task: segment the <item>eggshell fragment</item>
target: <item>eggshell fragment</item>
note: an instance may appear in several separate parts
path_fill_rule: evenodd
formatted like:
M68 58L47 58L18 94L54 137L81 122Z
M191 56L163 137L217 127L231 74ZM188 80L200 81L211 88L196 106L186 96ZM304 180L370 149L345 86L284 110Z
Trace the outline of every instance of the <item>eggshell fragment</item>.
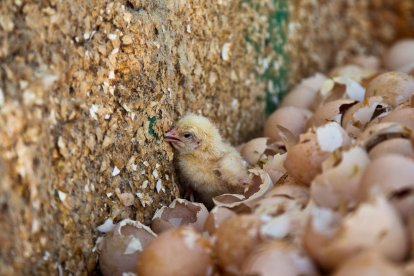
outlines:
M358 56L352 57L349 62L350 64L354 64L368 70L375 71L379 70L381 62L379 58L375 56L359 55Z
M277 241L269 242L262 245L252 252L244 263L242 270L242 275L259 275L263 276L282 275L286 276L291 275L318 275L317 271L310 258L302 252L285 242Z
M256 138L251 140L245 144L244 145L241 149L241 154L244 159L245 160L249 163L253 165L257 163L263 156L263 155L268 147L268 142L269 138L265 137L260 137L262 138Z
M406 127L400 124L396 123L379 123L368 127L359 135L358 139L357 144L365 148L369 152L373 148L384 141L397 138L402 138L407 139L411 137L412 131Z
M273 112L266 121L264 127L264 136L269 137L273 141L282 140L278 130L277 126L281 126L289 130L293 135L297 136L307 130L306 123L312 113L309 110L292 106L288 106L286 107L282 107Z
M146 247L148 243L156 237L156 234L146 226L134 220L126 219L116 224L112 231L105 235L98 245L98 249L100 253L99 262L100 269L103 275L122 275L129 272L135 272L137 263L141 260L141 251Z
M320 73L316 73L316 74L301 81L301 83L294 87L282 100L281 107L290 106L294 106L299 108L310 109L312 105L315 100L317 93L321 86L327 79L327 77Z
M271 179L274 184L286 173L286 170L283 165L287 155L286 153L282 154L277 154L272 156L268 156L267 160L265 160L263 166L263 170L268 173Z
M211 255L212 250L210 242L199 234L193 227L183 226L178 228L174 228L162 233L148 245L140 255L140 260L137 267L137 275L144 276L172 276L181 275L185 276L202 275L210 275L213 270L213 263Z
M225 272L240 275L241 268L246 258L255 247L261 243L260 234L260 228L262 221L257 216L249 215L240 215L231 217L223 222L216 231L215 236L216 236L215 249L218 264Z
M340 264L363 250L372 250L376 251L388 259L394 261L399 261L403 260L407 252L407 240L404 227L396 211L387 201L384 197L379 195L370 201L362 203L356 210L343 218L329 209L323 208L314 208L309 222L306 229L304 239L304 245L306 250L309 254L323 269L330 270L336 268Z
M184 199L175 199L168 207L164 206L157 210L152 220L151 228L158 234L172 228L184 225L193 226L197 231L202 231L206 220L208 215L208 211L204 205L205 204L192 202Z
M387 68L391 70L400 71L408 73L408 71L404 70L407 66L414 63L414 39L404 39L406 40L401 40L395 43L387 52L384 57L384 63Z
M204 228L209 234L213 234L216 230L221 224L222 222L231 217L235 215L236 215L236 213L227 208L218 206L215 206L210 212L205 223Z
M395 107L402 103L411 97L414 93L414 78L406 73L398 72L387 72L380 75L373 79L369 85L366 92L366 97L379 96L383 97L384 101L393 107Z
M379 143L372 148L369 153L369 158L372 160L378 159L380 157L385 155L394 154L401 155L407 157L414 157L414 149L409 139L399 138L393 138Z
M367 69L359 65L355 64L349 64L347 65L339 66L331 71L330 76L334 78L339 77L353 80L357 82L359 82L366 78L368 78L372 76L376 72L375 70Z
M386 116L381 119L381 123L398 123L403 125L410 129L414 132L414 108L403 108L401 109L396 109L391 112Z
M401 268L386 259L377 252L373 251L366 251L355 256L343 263L333 275L336 276L348 276L352 275L365 276L401 276L405 275Z
M385 155L373 161L368 165L364 174L361 180L361 183L359 196L360 200L366 200L377 193L384 193L389 198L391 203L395 206L401 215L406 218L413 214L414 206L414 160L400 155Z
M347 99L340 99L333 101L329 102L317 109L308 122L308 127L313 127L311 126L317 127L321 126L329 122L334 122L341 123L342 117L346 110L358 102L353 100Z
M366 167L370 161L366 152L362 147L354 147L349 150L332 154L322 165L322 173L315 177L311 185L311 194L312 198L318 206L326 207L334 209L345 206L345 207L350 208L354 207L358 202L357 197L359 190L359 184Z

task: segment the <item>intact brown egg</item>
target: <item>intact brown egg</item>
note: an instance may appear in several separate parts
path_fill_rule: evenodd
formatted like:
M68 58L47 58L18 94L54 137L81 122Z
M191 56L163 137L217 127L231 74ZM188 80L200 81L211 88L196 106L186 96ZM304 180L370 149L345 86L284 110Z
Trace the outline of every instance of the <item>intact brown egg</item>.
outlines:
M264 130L264 136L269 137L271 141L281 140L281 135L280 137L278 126L281 126L285 128L290 131L293 135L297 136L307 130L306 123L311 115L312 114L309 110L292 106L288 106L286 107L282 107L278 109L269 116L265 123Z
M385 103L395 107L407 100L414 94L414 78L406 73L398 72L387 72L380 75L373 79L369 85L366 92L366 97L379 96L383 97Z
M387 201L385 197L380 195L367 202L360 204L356 210L343 217L327 208L314 208L312 212L311 218L304 234L304 247L311 257L324 269L329 271L336 268L340 264L356 254L364 250L371 250L376 251L383 256L392 261L402 261L405 257L408 249L406 233L404 227L398 214L391 204Z
M281 107L292 106L305 109L310 109L316 97L318 91L322 85L327 79L327 77L320 73L316 73L316 74L301 81L301 83L294 87L282 100Z
M373 161L367 166L361 181L359 196L360 200L366 200L376 193L380 192L385 194L389 198L391 203L397 208L402 217L407 218L414 213L414 160L400 155L385 155Z
M333 275L336 276L349 276L353 275L364 276L403 276L405 275L402 269L385 258L377 252L373 251L367 251L359 254L351 258L347 261L342 264Z
M197 230L201 232L203 228L208 215L208 211L204 204L192 202L184 199L175 199L168 207L164 206L156 211L152 220L151 227L154 232L158 234L172 228L184 225L193 226Z
M263 244L251 253L244 263L243 266L241 275L252 275L269 276L278 275L282 276L313 275L318 275L317 270L313 264L311 259L302 252L296 248L283 241L274 241Z
M366 168L370 161L366 152L362 147L354 147L348 150L336 152L329 157L322 165L322 173L315 177L311 185L311 196L315 203L319 206L335 209L342 207L350 208L354 207L358 202L357 198L360 187L359 188L360 181Z
M215 206L210 212L208 216L204 226L204 230L208 232L209 234L213 234L216 230L221 224L224 221L230 217L231 217L237 214L236 213L227 208L218 206Z
M315 130L312 130L300 136L300 142L288 150L287 157L284 164L288 174L297 180L301 184L309 185L313 178L322 171L322 163L330 154L332 152L341 147L350 143L350 139L340 125L334 122L331 122L320 127Z
M213 261L211 256L212 250L210 242L199 234L193 227L183 226L182 227L174 228L164 232L151 242L147 246L141 254L137 269L137 275L144 276L178 276L210 275L213 271Z
M318 127L325 124L329 122L334 122L341 123L342 117L346 110L358 102L353 100L347 99L340 99L338 100L332 101L325 104L316 110L314 114L310 118L308 122L308 127Z
M241 268L246 258L255 247L261 243L260 235L260 227L262 223L260 219L256 216L250 215L240 215L231 217L223 222L215 232L216 239L215 244L215 251L218 263L222 270L231 274L240 275Z
M137 263L140 261L140 257L142 250L146 247L148 243L156 237L155 233L151 231L148 227L136 221L133 221L129 219L125 219L118 223L112 231L106 234L98 244L98 251L100 252L99 261L100 269L103 275L117 275L121 276L125 273L131 273L135 272Z
M387 52L384 57L384 63L387 69L408 73L411 66L414 67L414 39L404 39L406 40L401 40L395 43Z

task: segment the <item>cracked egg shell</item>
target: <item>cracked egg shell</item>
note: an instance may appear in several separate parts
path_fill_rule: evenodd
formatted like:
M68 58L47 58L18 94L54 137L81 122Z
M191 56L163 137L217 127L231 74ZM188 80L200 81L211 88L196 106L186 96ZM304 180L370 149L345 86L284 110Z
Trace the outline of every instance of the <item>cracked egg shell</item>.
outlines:
M264 196L273 186L272 181L268 173L263 170L257 169L252 169L248 171L253 175L251 183L243 194L224 194L214 197L213 200L216 206L226 207L238 213L250 212L256 201Z
M377 252L373 251L367 251L359 254L351 258L342 264L333 275L336 276L348 276L352 275L365 276L401 276L405 275L402 269L388 260L386 259Z
M175 199L168 207L164 206L156 211L152 220L151 226L152 230L158 234L172 228L184 225L192 226L198 231L202 232L206 220L208 215L208 211L204 204L200 203L193 202L183 199Z
M384 196L379 195L368 202L361 203L356 210L343 217L327 208L314 208L304 233L304 247L311 257L324 269L329 271L336 268L340 264L356 254L364 250L372 250L376 251L391 261L401 261L405 258L407 251L407 239L404 227L397 212Z
M350 64L354 64L361 67L361 68L373 71L378 71L380 68L381 62L379 58L375 56L363 55L359 55L351 58L349 61Z
M352 79L358 82L359 82L364 79L371 77L372 75L376 73L375 70L373 70L367 69L359 65L355 64L347 64L349 65L345 65L337 67L332 70L329 75L334 78L335 77L344 77Z
M414 160L400 155L385 155L371 162L367 167L361 181L359 196L361 201L369 199L374 194L379 192L383 193L389 198L391 203L395 206L403 218L407 218L414 213Z
M405 138L394 138L392 139L386 140L375 145L369 152L369 157L372 161L373 160L377 159L382 156L391 154L395 154L407 157L414 157L414 150L413 145L412 145L410 140Z
M365 148L369 152L377 145L385 141L392 139L399 138L403 138L407 139L411 137L412 131L406 127L398 123L380 123L369 126L358 136L357 144Z
M216 240L215 245L215 250L217 261L222 270L230 274L240 275L241 266L242 266L246 258L255 247L263 241L260 238L260 227L263 223L259 217L251 215L240 215L231 217L223 222L218 228L215 233Z
M211 236L221 224L222 222L231 217L235 215L236 215L236 213L229 209L224 207L216 206L210 212L205 223L204 228Z
M267 160L265 160L263 166L263 170L267 172L269 175L271 179L274 184L286 173L286 171L283 165L287 155L288 154L284 153L282 154L277 154L272 156L268 156Z
M402 72L388 72L379 75L371 81L367 89L366 93L366 97L379 96L383 97L384 101L393 107L395 107L407 100L414 94L414 77Z
M398 123L403 125L410 129L414 132L414 108L402 108L400 109L396 109L391 112L386 116L381 119L381 123Z
M408 73L408 72L405 68L409 67L410 65L414 63L414 39L405 39L397 42L393 45L389 49L384 56L384 64L388 69Z
M340 123L343 115L347 109L358 102L353 100L347 99L340 99L333 101L329 102L323 105L315 111L315 112L310 118L307 124L309 128L313 126L318 127L323 125L329 122L335 122Z
M244 263L242 269L242 275L258 275L262 276L281 275L287 276L288 275L318 275L317 271L310 258L296 248L283 241L274 241L272 242L268 242L260 246L251 253Z
M332 122L319 127L314 132L313 130L301 135L299 143L288 150L286 159L284 165L288 174L294 178L300 183L305 185L309 185L313 178L322 171L322 164L325 159L329 157L330 153L341 147L350 143L349 137L339 124Z
M365 128L368 124L370 122L376 118L380 118L388 114L391 110L391 108L388 104L384 103L382 97L377 97L368 98L354 105L347 110L343 116L341 122L342 127L353 137L357 137Z
M295 137L302 133L306 131L307 127L306 124L307 120L312 116L312 112L306 109L296 107L292 106L287 106L285 107L280 107L268 117L265 123L264 128L264 136L269 137L271 141L277 141L282 139L278 126L282 126L291 132Z
M314 102L316 98L318 91L322 85L327 79L326 76L320 73L316 73L316 74L312 76L302 80L300 84L296 85L282 100L281 107L294 106L299 108L310 109Z
M129 272L135 272L137 263L140 261L140 256L142 251L150 241L156 238L156 234L146 226L139 222L128 219L125 219L116 224L113 230L105 235L100 241L98 245L98 249L100 253L99 262L100 269L103 275L122 275Z
M261 138L256 138L251 140L245 144L243 146L240 151L241 154L244 160L253 165L257 163L263 156L263 155L268 147L268 142L269 138L265 137L259 137Z
M205 275L209 275L213 273L212 247L209 241L200 235L194 228L186 226L181 226L164 232L151 242L147 246L141 254L137 269L137 275L144 276L174 276L178 275L182 276Z
M366 168L370 161L366 152L362 147L354 147L348 150L335 152L326 160L322 163L322 173L316 176L313 181L310 189L312 198L318 206L335 209L344 206L348 208L354 207L357 203L357 197L359 190L360 181Z

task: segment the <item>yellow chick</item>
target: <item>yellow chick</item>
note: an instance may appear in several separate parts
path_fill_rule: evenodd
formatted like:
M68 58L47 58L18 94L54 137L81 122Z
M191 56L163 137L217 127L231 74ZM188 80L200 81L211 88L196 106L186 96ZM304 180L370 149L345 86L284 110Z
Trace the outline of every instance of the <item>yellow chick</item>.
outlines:
M249 180L245 163L236 149L223 141L218 129L214 126L210 120L202 116L191 114L180 119L175 127L165 134L165 140L171 143L173 147L177 150L179 171L186 185L194 190L196 198L210 208L214 206L212 198L218 195L226 193L242 193L245 185Z

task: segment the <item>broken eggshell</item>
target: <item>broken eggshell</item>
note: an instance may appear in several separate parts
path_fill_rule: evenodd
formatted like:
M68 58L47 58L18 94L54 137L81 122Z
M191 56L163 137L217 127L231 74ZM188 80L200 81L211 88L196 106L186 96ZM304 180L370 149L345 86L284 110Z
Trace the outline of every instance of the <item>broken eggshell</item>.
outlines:
M114 226L114 228L101 239L98 244L98 251L100 252L99 259L99 263L100 269L103 275L117 275L121 276L125 273L132 273L136 271L136 266L140 259L140 254L147 244L157 236L151 229L139 222L128 219L124 219Z
M168 207L164 206L156 211L152 220L151 227L154 232L158 234L172 228L184 225L192 226L198 231L202 231L206 220L208 215L208 211L204 204L200 203L193 202L183 199L175 199Z
M381 119L381 123L398 123L403 125L410 129L414 132L414 108L402 108L400 109L396 109L391 112L386 116Z
M306 124L307 120L312 116L312 112L306 109L296 107L292 106L288 106L279 108L269 116L265 123L264 128L264 136L269 137L271 141L277 141L282 139L278 126L282 126L288 130L295 136L297 136L302 133L306 131L307 127Z
M372 250L376 251L390 260L395 261L401 261L405 258L407 251L407 239L404 227L397 212L384 196L379 195L367 202L360 204L356 210L343 217L327 208L314 208L304 233L304 247L311 257L324 269L329 271L336 268L343 262L363 250Z
M414 205L414 160L400 155L385 155L371 162L367 167L361 180L359 198L362 201L366 200L377 193L383 193L397 209L403 218L407 219L411 215L413 215Z
M372 160L378 159L380 157L385 155L394 154L401 155L407 157L414 157L414 149L412 144L410 140L405 138L392 138L379 143L377 145L373 146L371 150L369 152L369 158Z
M251 183L247 189L243 194L224 194L214 197L213 200L216 206L226 207L236 212L249 212L253 206L255 202L266 194L273 186L272 181L268 173L263 170L257 169L252 169L248 171L253 175Z
M268 156L263 165L263 170L268 173L271 179L273 184L277 183L282 176L286 173L286 171L283 164L287 156L287 152L282 154L277 154L272 156Z
M300 183L307 185L309 185L313 178L322 171L321 167L322 163L330 154L332 152L341 147L350 143L351 141L346 133L339 124L335 122L331 122L320 127L315 130L311 130L300 136L299 143L288 150L287 157L284 163L284 165L289 175L296 179Z
M353 208L357 203L357 197L359 190L359 184L366 167L370 161L366 152L362 147L354 147L345 151L337 151L330 155L330 157L322 163L322 173L316 176L312 182L310 190L312 198L318 206L336 209L339 207Z
M242 269L242 275L258 275L262 276L283 275L318 275L317 271L311 259L298 249L290 245L286 242L280 241L271 241L263 244L254 250L248 257L244 263Z
M393 45L389 49L384 56L384 64L388 69L408 73L411 66L414 66L414 39L405 39L397 42Z
M137 275L144 276L173 276L180 275L184 276L201 275L211 275L213 271L213 261L211 255L212 251L212 247L209 241L196 231L193 227L185 226L171 229L161 234L149 244L140 255L140 260L137 267Z
M240 275L241 267L244 263L245 259L256 246L261 243L260 234L260 227L262 223L261 219L257 216L251 215L240 215L238 216L233 216L223 222L218 228L215 233L216 240L215 243L215 250L217 261L222 270L230 274Z
M229 209L224 207L219 206L215 206L210 212L208 216L204 226L204 230L208 232L211 236L221 224L224 221L230 217L231 217L237 214L236 213Z
M346 110L358 102L353 100L347 99L340 99L338 100L332 101L325 104L316 110L314 114L310 118L308 122L308 127L318 127L325 124L329 122L334 122L341 123L342 117Z

